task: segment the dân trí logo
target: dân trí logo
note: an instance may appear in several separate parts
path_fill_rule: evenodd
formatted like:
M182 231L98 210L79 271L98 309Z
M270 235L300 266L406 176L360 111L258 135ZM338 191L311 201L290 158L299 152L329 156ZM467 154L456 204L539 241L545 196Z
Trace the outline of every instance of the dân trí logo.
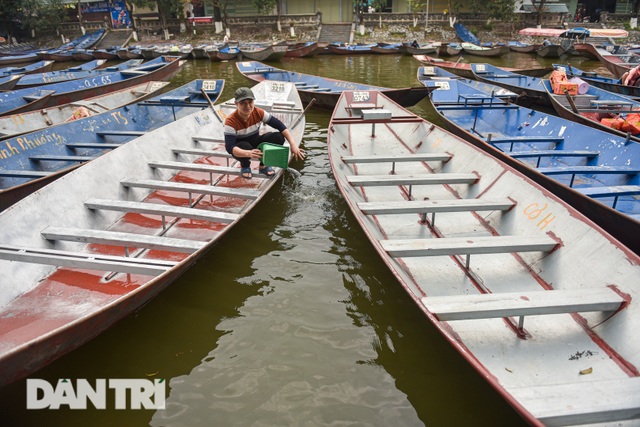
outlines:
M69 409L87 409L89 401L97 409L107 409L107 396L113 397L109 400L114 402L114 408L119 410L126 409L131 409L135 410L144 409L150 410L165 409L166 389L166 382L162 379L96 379L94 384L85 379L78 379L74 381L67 379L60 379L55 386L43 379L27 379L27 409L44 409L57 410L66 405Z

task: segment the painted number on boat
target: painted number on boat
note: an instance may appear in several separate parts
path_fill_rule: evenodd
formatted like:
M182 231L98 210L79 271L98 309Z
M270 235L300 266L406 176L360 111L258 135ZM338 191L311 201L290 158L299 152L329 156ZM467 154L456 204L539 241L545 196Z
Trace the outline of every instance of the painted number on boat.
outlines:
M434 81L435 85L438 89L436 90L450 90L450 87L449 82L445 81Z
M476 71L479 72L484 72L486 71L485 66L484 64L477 64L476 67Z
M524 213L529 220L536 221L536 225L541 231L555 219L555 215L549 212L545 212L548 206L548 204L541 205L537 203L531 203L524 209Z
M271 92L285 92L285 84L282 82L272 82L271 85Z
M359 102L368 101L370 98L370 94L369 92L365 92L355 91L357 92L353 92L353 102Z
M212 91L216 90L216 81L214 80L204 80L202 85L202 89L206 91Z
M88 79L84 81L84 86L87 87L92 87L101 85L105 85L111 83L111 78L108 76L103 76L99 78Z

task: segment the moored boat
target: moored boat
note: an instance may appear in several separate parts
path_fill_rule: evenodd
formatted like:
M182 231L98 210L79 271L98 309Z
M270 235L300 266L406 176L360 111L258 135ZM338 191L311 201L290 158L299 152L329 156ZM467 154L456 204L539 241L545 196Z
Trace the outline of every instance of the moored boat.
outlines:
M465 26L461 22L456 22L453 26L456 33L461 40L466 43L472 43L470 44L480 45L481 43L477 37Z
M322 43L314 42L307 42L293 45L288 47L285 56L288 57L309 57L314 56L322 52L327 47L328 43L320 42Z
M426 43L421 45L416 43L410 43L406 42L398 45L399 52L408 55L418 55L431 54L436 52L437 48L434 44L430 43Z
M397 44L380 44L373 46L371 46L371 49L372 53L383 54L396 54L401 53L399 48L403 45L399 43L395 43Z
M333 109L342 91L347 90L380 90L402 105L411 106L422 100L428 95L429 89L421 87L396 89L379 87L365 84L350 82L289 71L270 66L256 61L243 61L235 63L238 69L245 77L255 82L260 82L265 80L284 81L295 83L303 103L307 105L315 98L314 107Z
M577 77L594 86L607 91L634 98L640 98L640 87L633 85L626 85L622 83L620 79L603 76L593 71L584 71L568 64L567 65L559 64L552 64L556 70L564 71L567 75L568 78Z
M230 113L236 108L232 101L212 109L206 108L146 134L76 170L6 210L0 214L1 269L12 276L4 281L0 304L0 384L4 385L28 375L99 334L153 298L184 272L244 218L278 182L284 171L278 168L273 178L256 173L251 180L240 177L240 169L224 148L222 115ZM292 84L266 82L253 88L257 104L284 122L289 128L296 142L300 142L305 128L305 122L300 100ZM29 212L30 221L24 221L24 212Z
M414 55L415 59L425 64L439 67L459 76L469 79L473 79L474 77L471 68L471 64L458 61L457 62L447 61L425 55ZM525 75L535 77L542 77L553 71L553 67L541 67L521 69L519 68L508 68L506 67L502 69L512 72L516 72Z
M338 43L332 43L327 46L328 51L333 54L344 55L351 55L368 54L372 53L372 47L378 44L360 44Z
M14 114L64 104L117 90L140 83L155 80L164 80L169 79L178 72L182 64L176 57L162 57L155 60L130 69L115 72L103 75L98 78L81 79L16 90L9 92L0 93L0 115Z
M527 106L531 106L535 105L548 107L552 106L542 78L528 76L503 69L487 63L472 63L471 68L474 75L474 79L502 87L519 94L518 103Z
M640 258L556 196L483 151L398 106L380 94L371 93L365 104L345 91L329 123L328 141L330 162L337 185L355 217L378 254L425 316L477 371L530 425L584 425L598 422L610 424L639 417L640 346L633 332L640 321L637 280L640 275Z
M240 53L244 59L245 58L256 61L271 61L278 60L282 58L286 55L287 50L287 46L270 46L265 47L253 46L239 46Z
M543 45L540 49L536 50L537 55L544 58L558 58L565 53L567 49L561 45L557 44L549 44L547 45Z
M106 63L105 59L100 59L87 62L78 66L70 67L65 69L43 73L36 73L25 76L21 78L17 85L19 89L47 84L73 80L93 76L92 72L99 70L103 74L106 72L112 72L119 71L136 66L140 65L142 61L120 64L114 67L102 68Z
M436 48L436 52L438 56L454 56L458 55L462 52L462 48L459 43L451 42L447 43L443 42ZM425 55L421 53L420 55Z
M517 41L513 41L506 43L510 50L519 53L537 53L535 52L543 46L540 44L536 44L524 43Z
M489 47L485 46L481 46L476 44L463 42L461 44L462 50L466 53L470 55L486 57L497 57L505 55L509 52L509 47L505 45L498 45Z
M226 61L236 59L240 53L239 47L235 46L226 46L219 49L211 49L206 51L209 58L213 61Z
M610 52L604 49L597 47L591 43L582 43L581 49L597 58L614 76L619 78L630 69L640 65L640 56L625 50L621 52L617 50L614 52Z
M54 61L39 61L27 65L15 67L6 67L0 68L0 76L6 76L14 74L21 74L25 75L37 73L46 72L52 67Z
M0 91L8 91L13 90L18 82L23 76L24 75L16 74L14 75L4 76L0 76Z
M625 137L619 137L546 113L504 102L497 94L479 86L472 87L461 80L423 82L437 88L430 97L435 109L439 112L449 130L489 152L568 202L636 253L640 253L640 241L635 237L640 231L640 184L640 178L637 164L640 159L640 145L634 143L628 144Z

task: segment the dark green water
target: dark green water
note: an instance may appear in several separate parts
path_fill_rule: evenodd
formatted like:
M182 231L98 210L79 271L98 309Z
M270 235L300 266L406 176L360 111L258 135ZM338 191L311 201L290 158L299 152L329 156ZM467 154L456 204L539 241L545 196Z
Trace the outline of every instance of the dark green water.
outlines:
M293 164L301 176L288 175L238 226L226 235L209 253L157 298L99 337L31 376L55 383L61 378L165 378L169 384L166 410L26 410L26 381L0 389L0 426L302 426L518 426L524 424L518 415L432 326L385 267L359 227L333 181L326 148L326 134L331 112L313 109L306 115L305 161ZM411 57L369 55L349 58L334 56L286 60L274 65L291 70L390 87L417 86L416 74L419 63ZM252 84L235 69L235 64L190 60L171 84L172 88L196 78L226 78L223 100L230 98L237 87ZM493 64L514 67L535 66L538 57L511 53ZM427 99L411 109L428 120L438 120ZM571 58L573 66L605 72L597 62Z

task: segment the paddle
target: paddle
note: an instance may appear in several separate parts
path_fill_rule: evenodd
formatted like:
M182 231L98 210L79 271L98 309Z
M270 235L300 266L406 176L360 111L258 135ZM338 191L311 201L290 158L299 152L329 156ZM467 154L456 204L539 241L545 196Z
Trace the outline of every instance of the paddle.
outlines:
M204 96L217 119L221 122L219 123L223 123L223 120L219 115L215 109L213 102L210 99L204 88L202 88L201 91Z

